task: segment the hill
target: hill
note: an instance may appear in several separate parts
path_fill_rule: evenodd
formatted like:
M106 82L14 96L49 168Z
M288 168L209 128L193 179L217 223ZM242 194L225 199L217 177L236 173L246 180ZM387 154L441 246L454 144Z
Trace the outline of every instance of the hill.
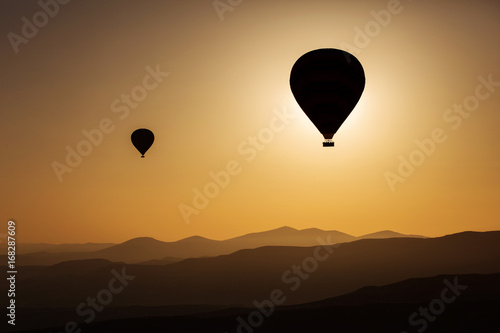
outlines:
M273 290L282 290L289 305L315 301L348 293L366 286L380 286L412 278L427 277L443 274L490 274L500 271L500 232L469 232L437 238L424 239L410 238L374 239L361 240L330 247L265 247L249 250L241 250L231 254L208 258L194 258L163 266L130 265L114 263L89 269L86 261L49 267L23 267L18 283L20 289L17 299L27 307L45 307L50 299L50 307L60 307L73 306L105 287L113 276L113 270L135 277L123 292L113 299L113 306L158 306L180 304L192 305L209 304L251 306L255 300L267 300Z
M289 306L271 306L267 303L261 311L257 307L247 308L223 308L215 306L183 306L106 308L94 323L87 325L80 320L77 324L86 332L108 332L112 331L129 332L152 331L199 332L275 332L416 332L424 328L428 332L496 332L500 324L500 318L497 314L500 309L500 273L484 275L441 275L427 278L411 279L379 287L365 287L354 292L318 302ZM45 310L21 309L24 318L37 318L36 320L24 321L19 328L24 332L46 332L47 330L26 331L31 328L52 327L51 332L61 332L65 330L62 326L74 312L74 308ZM411 321L410 317L422 308L430 308L430 304L441 298L443 290L446 286L445 280L466 287L451 303L444 303L446 307L443 313L432 315L433 321L422 321L423 317ZM444 294L448 297L453 296L453 292L449 291ZM257 313L263 313L260 318Z
M249 234L221 241L213 240L198 236L191 237L172 242L163 242L150 237L134 238L123 243L105 247L96 251L78 252L42 252L18 255L17 264L21 266L34 265L52 265L63 261L93 259L103 259L122 262L131 264L145 262L157 264L164 262L165 264L178 261L183 258L210 257L227 254L243 249L253 249L264 246L315 246L321 243L317 239L321 239L325 243L331 244L355 241L359 238L335 230L327 231L313 228L301 230L288 227L283 227L277 229ZM393 232L386 231L378 234L376 238L405 237L409 236ZM172 262L171 258L177 258ZM370 236L366 235L361 238Z

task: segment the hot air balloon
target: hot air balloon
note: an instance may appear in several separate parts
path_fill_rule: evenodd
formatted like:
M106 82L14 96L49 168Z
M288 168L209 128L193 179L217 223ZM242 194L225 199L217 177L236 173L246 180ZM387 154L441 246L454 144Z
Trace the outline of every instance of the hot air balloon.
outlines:
M290 84L292 92L298 104L324 137L323 147L334 146L333 136L355 107L364 89L365 83L365 77L363 68L358 59L348 52L336 49L318 49L309 52L300 57L293 66L290 77Z
M144 155L154 142L154 134L148 129L142 128L134 131L131 136L131 140L136 149L142 154L141 158L144 158Z

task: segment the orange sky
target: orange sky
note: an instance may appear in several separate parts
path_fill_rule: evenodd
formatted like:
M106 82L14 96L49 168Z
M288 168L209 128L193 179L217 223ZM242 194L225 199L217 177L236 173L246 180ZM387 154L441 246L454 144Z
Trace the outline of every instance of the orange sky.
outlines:
M496 1L317 1L245 1L230 10L218 13L211 1L71 1L60 8L34 36L15 46L9 33L23 36L23 16L31 22L41 8L36 1L17 2L12 0L2 2L0 26L2 33L0 110L1 114L1 221L17 220L19 242L120 242L143 235L170 241L197 234L216 240L282 226L333 229L356 235L387 229L400 232L435 236L467 230L500 230L499 190L500 142L500 75L499 66L500 4ZM299 108L290 92L289 76L292 65L303 53L322 47L345 48L356 55L365 68L366 88L356 108L335 136L335 148L322 148L322 136ZM54 172L54 162L67 166L67 149L86 149L84 130L94 134L98 144L68 172ZM130 133L143 126L155 132L156 141L143 160L130 142ZM222 177L216 186L212 176L229 167L232 175ZM415 161L414 170L405 170L400 159ZM193 203L198 190L213 197ZM415 141L426 142L427 155L420 151ZM437 128L439 143L428 143ZM101 123L108 133L96 134Z

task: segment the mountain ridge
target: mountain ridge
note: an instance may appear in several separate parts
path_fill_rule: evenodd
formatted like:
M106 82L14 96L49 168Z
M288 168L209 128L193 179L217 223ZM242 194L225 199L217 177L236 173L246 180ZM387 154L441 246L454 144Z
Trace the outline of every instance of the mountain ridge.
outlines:
M18 253L18 264L22 266L31 265L51 265L62 261L92 259L103 259L128 263L150 262L152 264L159 264L159 261L172 262L171 258L181 259L186 258L214 256L231 253L243 249L252 249L264 246L310 246L319 245L318 238L328 243L344 243L366 238L413 237L423 238L425 236L410 236L390 231L386 231L355 237L336 230L324 230L316 228L310 228L299 230L288 226L284 226L279 228L258 232L251 233L223 240L214 240L197 235L192 236L172 242L164 242L151 237L136 237L121 243L105 247L94 251L74 252L52 252Z
M31 292L25 293L20 290L19 301L26 306L42 307L45 299L52 296L54 288L60 291L58 298L53 300L55 306L71 306L100 288L110 280L112 270L120 271L125 270L127 274L135 277L124 293L113 302L114 306L128 306L132 305L151 306L182 304L239 304L248 306L255 300L269 299L270 292L278 288L286 294L288 305L311 302L352 292L366 286L380 286L412 278L428 277L444 274L490 274L500 272L500 231L479 233L463 233L437 238L419 239L415 238L366 239L331 247L293 247L271 246L242 250L229 254L206 258L192 258L163 266L129 265L122 263L113 263L103 267L99 261L96 265L81 264L94 267L92 272L78 268L78 262L61 266L56 270L52 267L24 267L18 284ZM79 281L90 281L83 285Z

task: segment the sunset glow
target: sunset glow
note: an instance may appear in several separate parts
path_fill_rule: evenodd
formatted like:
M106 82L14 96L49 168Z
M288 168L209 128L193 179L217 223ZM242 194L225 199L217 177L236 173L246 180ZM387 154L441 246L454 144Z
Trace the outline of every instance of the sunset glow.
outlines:
M318 228L358 235L388 229L403 233L436 236L468 230L500 230L500 212L498 208L500 153L500 81L499 60L500 4L496 1L477 1L402 1L390 17L379 23L372 12L389 11L388 1L272 1L245 1L220 17L210 1L105 1L73 1L61 7L59 13L29 41L18 45L17 54L9 38L3 38L1 107L1 220L15 219L18 227L18 242L74 243L97 242L121 242L144 235L168 242L195 235L219 240L287 225L298 229ZM322 136L295 102L289 87L290 68L301 55L316 48L349 46L365 68L366 88L357 106L334 137L335 148L322 148ZM3 6L2 32L21 34L23 15L29 18L40 9L35 1L5 1ZM154 131L156 141L142 159L129 140L132 132L140 127ZM71 160L68 154L79 149L88 155ZM433 130L441 129L441 143L433 140ZM213 178L222 171L230 176L219 180L223 186ZM207 195L204 190L208 183L216 184ZM92 134L96 144L85 146ZM453 110L462 104L462 113Z

